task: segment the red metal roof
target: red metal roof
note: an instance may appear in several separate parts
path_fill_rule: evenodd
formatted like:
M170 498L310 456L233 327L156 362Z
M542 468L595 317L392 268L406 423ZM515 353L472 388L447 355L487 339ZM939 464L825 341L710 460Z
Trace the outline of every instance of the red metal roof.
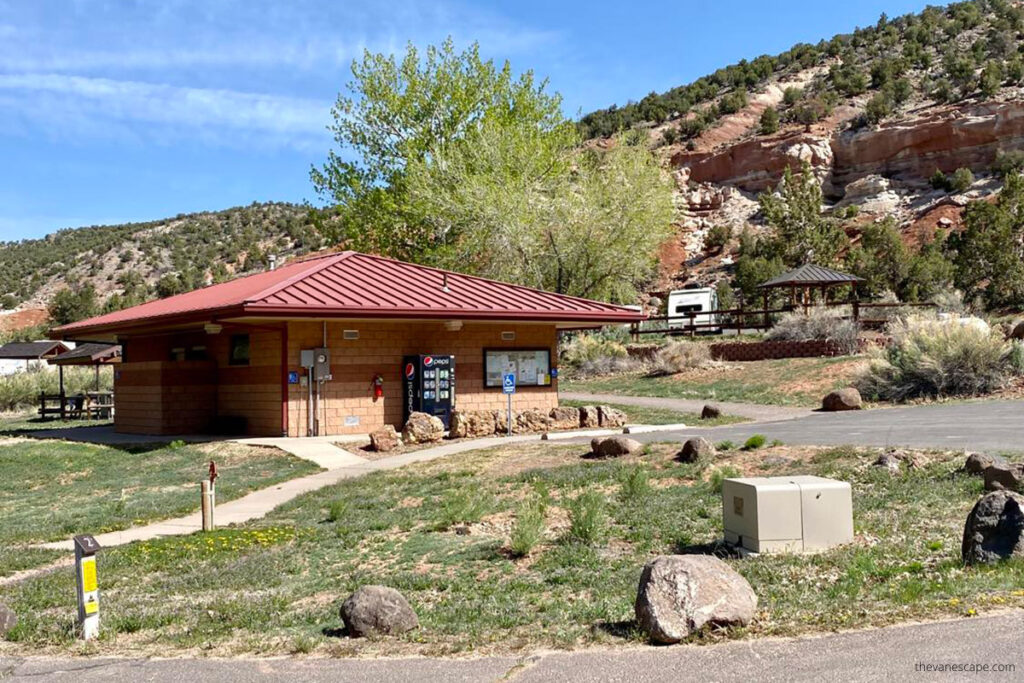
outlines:
M628 322L643 319L644 314L626 307L558 294L347 250L291 263L279 268L59 327L52 332L65 337L114 332L143 324L174 323L234 317L325 317L358 318L519 320L563 322Z

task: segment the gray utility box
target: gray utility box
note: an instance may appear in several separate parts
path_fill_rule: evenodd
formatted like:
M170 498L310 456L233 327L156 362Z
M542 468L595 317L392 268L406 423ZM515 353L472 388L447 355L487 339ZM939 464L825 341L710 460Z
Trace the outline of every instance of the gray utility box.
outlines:
M816 476L802 475L790 477L764 477L725 479L722 486L725 541L753 552L810 552L823 550L853 541L852 498L851 488L848 483Z

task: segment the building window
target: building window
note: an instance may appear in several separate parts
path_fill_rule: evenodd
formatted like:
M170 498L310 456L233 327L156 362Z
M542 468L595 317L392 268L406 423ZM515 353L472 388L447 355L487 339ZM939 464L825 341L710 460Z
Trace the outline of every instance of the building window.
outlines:
M250 361L250 336L247 334L232 335L230 339L229 365L249 365Z

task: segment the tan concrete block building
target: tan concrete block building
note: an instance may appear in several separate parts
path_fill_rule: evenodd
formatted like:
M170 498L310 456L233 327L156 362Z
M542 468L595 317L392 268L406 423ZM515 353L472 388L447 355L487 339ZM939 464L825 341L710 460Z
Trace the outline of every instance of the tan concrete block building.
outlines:
M499 376L510 369L517 372L516 410L557 406L557 330L636 321L644 317L635 310L353 252L339 252L295 262L273 270L67 325L53 330L56 338L79 341L111 341L122 345L122 362L115 372L115 430L122 432L148 434L224 433L277 436L365 433L388 423L400 428L411 405L408 358L425 355L453 357L453 376L421 391L425 397L435 393L460 410L502 409L506 405Z

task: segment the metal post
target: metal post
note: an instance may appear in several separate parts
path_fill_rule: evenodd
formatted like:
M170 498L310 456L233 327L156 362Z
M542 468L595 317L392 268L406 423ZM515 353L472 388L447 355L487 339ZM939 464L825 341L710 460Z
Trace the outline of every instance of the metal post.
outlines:
M512 435L512 393L507 393L507 422L508 424L507 435L510 436Z
M99 597L96 558L96 552L101 548L91 535L79 535L74 537L77 598L78 596L78 622L80 637L84 640L92 640L98 636L100 620L99 613Z
M201 506L202 530L207 532L214 530L214 493L213 486L210 481L206 480L201 482Z

